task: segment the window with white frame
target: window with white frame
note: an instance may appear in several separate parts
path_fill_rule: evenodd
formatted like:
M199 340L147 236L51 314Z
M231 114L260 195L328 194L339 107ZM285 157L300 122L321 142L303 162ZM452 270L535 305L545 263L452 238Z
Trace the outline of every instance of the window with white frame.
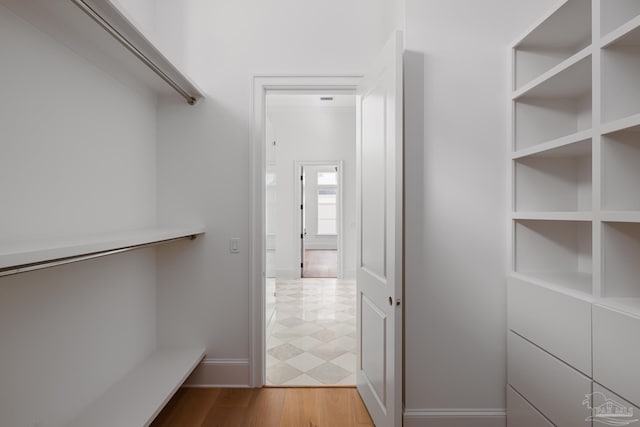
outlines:
M337 235L337 172L317 172L317 235Z

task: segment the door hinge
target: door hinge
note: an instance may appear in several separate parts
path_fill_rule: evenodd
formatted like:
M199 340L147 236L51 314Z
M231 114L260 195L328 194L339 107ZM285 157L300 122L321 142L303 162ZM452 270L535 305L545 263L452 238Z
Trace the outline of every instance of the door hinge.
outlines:
M300 208L302 210L303 210L303 206L301 203Z
M301 262L300 267L303 268L303 263L302 264Z
M300 237L302 240L304 237L304 236L301 232Z
M301 181L303 181L303 175L301 175L300 178Z

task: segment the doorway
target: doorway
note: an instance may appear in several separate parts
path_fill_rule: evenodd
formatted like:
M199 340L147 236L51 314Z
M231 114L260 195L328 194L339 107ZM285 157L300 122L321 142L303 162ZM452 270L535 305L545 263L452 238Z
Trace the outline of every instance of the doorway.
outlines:
M266 94L265 165L266 176L265 201L267 278L265 352L266 384L274 386L354 386L357 348L356 338L355 228L344 230L344 222L355 222L355 93L342 91L273 91Z
M300 197L300 216L299 221L301 278L343 278L343 251L342 226L343 222L342 179L343 161L333 162L321 162L297 161L296 166L300 176L298 193Z

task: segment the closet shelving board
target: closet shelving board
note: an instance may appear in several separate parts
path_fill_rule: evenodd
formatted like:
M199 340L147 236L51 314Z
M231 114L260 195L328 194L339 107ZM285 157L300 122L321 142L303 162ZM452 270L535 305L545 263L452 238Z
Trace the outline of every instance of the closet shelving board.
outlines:
M4 5L14 13L63 44L125 81L130 80L141 84L155 94L161 96L182 96L192 104L205 97L204 93L188 74L159 48L122 9L114 0L0 0L0 5ZM163 74L173 81L187 93L181 95L142 61L141 56L147 59ZM111 28L120 36L134 47L135 54L128 50L120 41L105 30L104 25ZM76 4L80 4L83 8L94 11L105 20L100 24Z
M80 427L149 426L167 403L204 357L204 349L194 348L192 349L161 349L157 350L92 403L68 424L68 427Z
M640 0L563 0L511 46L511 76L509 102L511 109L510 139L508 154L510 189L510 269L507 289L509 300L517 302L517 307L508 308L509 324L508 335L523 338L553 356L564 367L558 372L568 380L579 372L586 395L601 386L639 407L640 393L628 384L640 382L640 368L636 360L639 347L636 340L627 341L640 330L640 197L637 190L640 186ZM571 400L555 402L544 410L534 402L544 402L544 396L526 395L514 394L533 404L532 411L558 425L566 422L554 415L575 410L575 426L586 418ZM555 381L532 365L527 368L543 383ZM565 350L567 345L581 350L580 365ZM523 367L531 361L519 360L509 364ZM516 414L523 402L513 402ZM534 358L523 353L512 357ZM513 373L514 382L520 377Z
M204 234L205 228L198 226L179 228L151 228L85 235L52 239L8 241L0 243L0 274L4 271L18 269L25 266L44 263L54 263L60 260L127 249L134 249L141 246L166 243L180 239L195 237Z

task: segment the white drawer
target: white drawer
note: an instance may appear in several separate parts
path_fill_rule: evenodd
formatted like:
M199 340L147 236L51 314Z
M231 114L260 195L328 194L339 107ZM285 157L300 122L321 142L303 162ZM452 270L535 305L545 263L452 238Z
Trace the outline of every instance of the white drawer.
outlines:
M511 277L508 280L508 327L587 375L591 377L591 303L587 301Z
M594 408L593 415L595 420L601 420L593 425L606 425L606 421L610 421L610 425L624 425L625 422L632 427L640 417L640 409L624 399L594 381L593 386L593 396L592 405Z
M586 396L591 393L591 380L576 370L510 331L508 337L508 383L558 427L584 427L590 425L584 421L590 416L590 412L586 405L582 404Z
M593 352L594 366L593 370L594 380L617 393L637 406L640 406L640 319L630 315L624 314L608 308L596 305L593 309Z
M553 425L538 411L525 400L511 387L507 385L507 427L553 427Z

